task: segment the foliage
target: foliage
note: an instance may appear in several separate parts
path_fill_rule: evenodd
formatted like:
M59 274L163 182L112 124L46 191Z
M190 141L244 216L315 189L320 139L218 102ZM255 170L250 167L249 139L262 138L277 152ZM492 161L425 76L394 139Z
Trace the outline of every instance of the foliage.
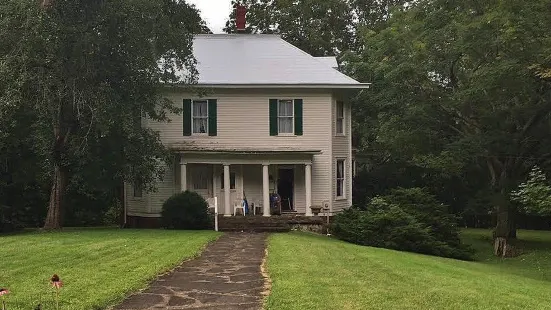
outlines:
M240 3L248 8L247 21L247 32L264 34L279 33L288 42L314 56L334 56L343 51L350 49L354 42L353 10L347 1L337 0L327 0L323 1L311 0L292 1L286 0L282 1L266 0L248 0L244 1L234 0L232 2L234 8ZM228 33L236 32L235 9L231 14L224 30Z
M358 244L449 257L464 259L469 259L469 250L461 244L459 237L459 230L456 224L456 220L452 215L448 214L447 207L438 201L424 190L418 188L393 190L389 195L374 198L366 207L365 212L354 207L336 215L332 227L332 232L337 238Z
M346 57L347 71L359 80L373 82L372 91L360 93L354 105L355 123L363 144L361 149L377 153L381 157L399 158L446 178L457 177L483 182L481 188L488 190L497 218L496 236L507 239L515 236L515 210L508 202L509 192L526 176L533 165L538 164L545 170L549 168L551 149L551 82L535 68L533 64L548 64L551 41L551 25L546 12L551 4L549 0L530 1L496 0L481 2L436 0L411 2L405 10L395 10L384 29L363 29L360 35L363 49ZM371 125L366 127L364 119Z
M195 80L195 71L191 48L192 34L204 31L198 12L183 1L168 0L80 1L64 0L46 1L42 7L36 0L7 0L0 4L0 64L0 118L9 120L6 131L0 128L0 138L14 145L19 139L22 144L18 149L29 155L29 161L23 161L8 153L8 162L14 167L28 165L33 168L20 175L38 180L51 180L45 184L51 188L49 210L46 226L51 229L61 227L67 190L82 196L116 186L120 186L125 180L149 185L163 173L159 162L169 159L157 133L140 127L140 118L144 116L156 120L166 120L166 111L175 109L172 103L161 95L162 88L169 84L192 84Z
M272 288L266 303L267 310L364 309L453 309L462 310L485 309L540 309L544 305L551 303L551 261L551 231L519 231L519 241L525 244L526 255L505 260L491 256L491 230L469 230L462 231L462 241L476 248L476 263L354 245L323 236L302 233L274 234L268 238L267 270L272 281Z
M62 278L64 285L59 307L63 309L79 310L108 309L122 301L128 295L147 287L151 280L156 276L172 269L183 261L197 256L208 242L215 240L218 235L215 231L190 232L159 230L105 229L101 228L87 229L64 228L62 232L45 233L35 232L3 236L0 257L3 266L0 280L11 292L9 296L9 310L29 310L41 303L44 310L55 310L55 302L51 284L49 280L53 272L57 272Z
M516 202L520 203L528 214L534 214L546 216L551 214L551 187L548 182L545 173L537 166L531 170L527 181L520 184L517 190L513 191L511 194L511 199Z
M23 225L11 214L13 212L10 207L2 205L0 205L0 234L3 233L8 233L17 231L22 229Z
M171 229L201 230L210 228L212 224L211 217L208 212L208 204L202 196L194 192L186 191L186 192L175 194L164 202L162 209L162 224L164 228Z

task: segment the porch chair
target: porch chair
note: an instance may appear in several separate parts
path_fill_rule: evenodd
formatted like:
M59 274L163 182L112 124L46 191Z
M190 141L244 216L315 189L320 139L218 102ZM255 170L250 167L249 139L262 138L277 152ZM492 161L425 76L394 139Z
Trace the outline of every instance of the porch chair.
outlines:
M236 216L236 211L241 208L243 216L245 216L245 208L244 203L242 199L237 199L235 200L234 201L234 216Z
M263 207L262 203L253 203L251 204L253 208L253 214L256 215L257 215L257 209L261 210L259 214L263 214Z
M215 214L215 198L208 198L206 201L208 205L208 211L212 213L213 214Z

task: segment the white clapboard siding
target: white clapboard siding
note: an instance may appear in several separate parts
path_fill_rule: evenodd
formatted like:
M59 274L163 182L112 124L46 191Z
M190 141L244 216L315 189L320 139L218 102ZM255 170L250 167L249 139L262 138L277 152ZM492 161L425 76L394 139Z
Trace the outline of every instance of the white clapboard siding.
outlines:
M351 136L352 132L351 127L351 109L350 105L345 103L344 109L345 121L345 126L344 135L336 135L336 125L337 107L336 100L334 100L332 108L332 152L333 156L332 171L332 184L333 210L337 212L349 207L352 205L352 173L351 162L352 164ZM336 163L337 159L342 159L346 160L345 165L345 175L346 179L345 184L345 189L346 195L345 199L337 199L336 188L336 177L337 173L336 168Z
M211 146L231 148L248 148L295 147L299 149L319 150L322 154L314 155L312 169L312 202L315 206L325 200L332 201L332 139L333 133L331 124L333 100L331 92L326 91L304 90L287 91L283 90L223 90L225 91L207 94L204 98L217 100L217 136L183 136L183 119L181 114L169 114L170 122L158 122L149 120L145 122L148 127L159 132L163 143L169 145L174 143L191 142L196 146ZM269 136L269 99L303 99L303 136ZM151 205L151 212L159 212L163 201L179 189L179 167L168 170L163 181L158 183L157 192L150 193ZM256 197L262 193L261 182L261 167L254 165L244 165L244 184L247 196L251 200L261 201L261 197ZM295 205L298 212L305 212L304 167L296 166L295 173ZM178 107L182 107L184 99L196 99L200 97L181 92L173 91L166 95ZM135 204L131 210L148 209L142 205ZM192 180L188 177L188 186Z

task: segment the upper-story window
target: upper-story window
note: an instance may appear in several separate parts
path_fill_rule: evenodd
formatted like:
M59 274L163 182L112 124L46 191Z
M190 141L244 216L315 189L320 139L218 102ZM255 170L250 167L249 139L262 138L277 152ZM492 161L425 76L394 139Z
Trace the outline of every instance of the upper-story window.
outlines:
M336 134L339 135L344 135L345 133L345 120L344 103L341 101L337 101L336 108Z
M209 120L208 111L208 100L194 100L192 104L192 108L193 112L192 120L193 126L192 125L193 134L208 134L208 118Z
M303 99L269 99L269 130L270 136L303 136Z
M190 136L194 135L201 136L217 136L217 113L217 99L198 99L194 100L190 99L183 99L183 120L182 118L183 132L183 136Z
M278 134L294 134L294 109L293 100L279 100L278 105Z

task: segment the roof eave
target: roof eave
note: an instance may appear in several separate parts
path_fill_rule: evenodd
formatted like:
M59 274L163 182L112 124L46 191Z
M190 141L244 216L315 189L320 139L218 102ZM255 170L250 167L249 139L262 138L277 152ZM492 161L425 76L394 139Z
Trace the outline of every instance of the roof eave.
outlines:
M192 86L199 88L214 88L237 89L272 89L276 88L281 89L281 88L288 89L320 89L318 88L327 89L367 89L371 87L371 83L365 83L343 84L214 84L201 83Z

